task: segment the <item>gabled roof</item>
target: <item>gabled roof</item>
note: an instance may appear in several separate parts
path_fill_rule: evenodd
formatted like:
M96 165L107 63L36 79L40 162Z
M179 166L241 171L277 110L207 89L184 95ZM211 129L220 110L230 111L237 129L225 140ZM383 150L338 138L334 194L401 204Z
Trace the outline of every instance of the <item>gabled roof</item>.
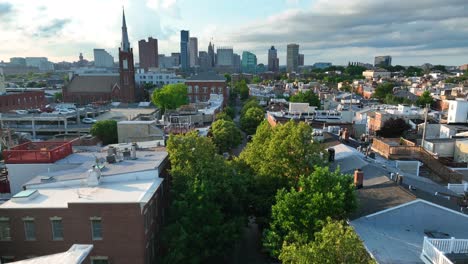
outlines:
M85 76L75 75L67 87L67 92L85 92L89 93L98 92L100 93L105 92L111 93L114 87L119 86L120 78L118 74L113 75L95 75Z

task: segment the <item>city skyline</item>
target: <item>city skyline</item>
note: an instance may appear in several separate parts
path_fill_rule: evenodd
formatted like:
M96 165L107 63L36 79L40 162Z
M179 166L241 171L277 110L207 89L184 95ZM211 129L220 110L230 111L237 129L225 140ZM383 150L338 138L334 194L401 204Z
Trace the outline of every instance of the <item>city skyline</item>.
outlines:
M120 39L121 8L125 6L131 47L138 47L138 41L150 37L158 39L159 53L168 55L173 52L179 52L180 29L190 30L190 35L198 38L199 51L206 51L211 38L216 46L233 46L235 53L240 54L246 50L257 55L258 62L267 65L268 49L273 45L277 48L280 65L286 65L286 44L298 43L307 65L322 61L345 65L349 61L373 62L375 56L391 54L394 64L409 65L419 65L427 62L435 64L460 65L468 61L467 32L463 27L467 20L463 11L468 5L467 1L455 0L445 1L441 7L440 2L419 0L392 6L389 1L354 0L350 1L315 1L287 0L274 2L260 1L252 3L243 0L235 3L218 3L207 0L192 2L185 0L140 0L136 1L122 0L115 1L107 0L96 2L88 0L75 3L64 3L60 1L44 0L31 3L25 0L0 1L0 25L4 31L0 39L4 43L0 48L0 60L9 61L9 57L47 57L52 61L77 61L80 51L88 61L93 57L93 48L105 48L112 56L117 57ZM219 12L211 12L214 4ZM385 17L377 13L385 9ZM249 3L251 8L241 8ZM134 49L136 60L139 52ZM438 12L426 12L436 8Z

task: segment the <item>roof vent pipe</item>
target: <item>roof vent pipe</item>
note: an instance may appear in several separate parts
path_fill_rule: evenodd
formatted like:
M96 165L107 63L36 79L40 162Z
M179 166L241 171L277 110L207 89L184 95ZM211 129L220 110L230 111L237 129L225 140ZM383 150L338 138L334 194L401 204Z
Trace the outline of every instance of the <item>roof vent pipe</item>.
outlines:
M132 143L131 148L131 159L133 160L137 159L136 155L137 145L136 143Z

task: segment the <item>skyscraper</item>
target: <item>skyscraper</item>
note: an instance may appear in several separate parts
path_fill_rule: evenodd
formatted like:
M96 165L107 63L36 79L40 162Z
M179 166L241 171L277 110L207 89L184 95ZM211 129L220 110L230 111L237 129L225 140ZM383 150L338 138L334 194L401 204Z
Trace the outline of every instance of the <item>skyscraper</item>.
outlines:
M120 88L113 89L112 94L116 95L116 97L119 97L122 102L126 103L131 102L135 102L138 96L137 91L135 87L135 74L134 65L133 50L130 46L128 36L124 11L123 10L122 25L122 39L121 46L119 49L119 66L120 84Z
M257 59L256 55L250 52L246 51L245 50L242 54L242 72L245 73L256 73Z
M236 72L241 72L241 58L239 54L233 53L233 71Z
M143 39L138 42L139 48L139 52L140 68L147 70L150 68L155 68L159 67L158 59L159 61L158 52L158 40L151 37L149 37L147 41Z
M277 56L277 51L274 46L270 46L272 47L268 50L268 70L274 72L280 71L279 70L279 60Z
M188 47L189 39L189 31L185 30L181 30L180 50L180 57L181 69L185 71L189 69L190 64L189 63L189 51Z
M208 51L208 55L210 58L211 67L214 67L216 64L216 57L214 49L214 44L211 43L211 41L209 42Z
M298 59L298 66L304 66L304 54L299 54Z
M211 61L210 57L206 51L200 51L199 54L199 62L200 70L205 71L211 68Z
M391 66L392 62L392 57L390 56L376 56L374 62L374 66Z
M199 65L198 60L198 41L196 37L191 37L189 40L189 63L190 67L194 67L197 65Z
M287 71L290 72L296 72L298 68L299 49L299 45L297 44L288 44L287 47Z
M218 47L217 52L217 66L232 66L233 64L233 48L231 47Z
M114 66L114 59L108 52L103 49L95 49L93 50L94 56L94 66L97 67L101 67L110 68Z

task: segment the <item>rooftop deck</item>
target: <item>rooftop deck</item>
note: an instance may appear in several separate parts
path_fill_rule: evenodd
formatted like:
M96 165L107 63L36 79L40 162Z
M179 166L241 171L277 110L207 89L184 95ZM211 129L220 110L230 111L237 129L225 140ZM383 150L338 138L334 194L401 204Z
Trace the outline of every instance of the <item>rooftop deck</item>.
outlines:
M68 156L73 153L72 147L70 142L28 142L12 148L9 150L3 150L3 156L6 164L19 164L42 163L53 163Z

